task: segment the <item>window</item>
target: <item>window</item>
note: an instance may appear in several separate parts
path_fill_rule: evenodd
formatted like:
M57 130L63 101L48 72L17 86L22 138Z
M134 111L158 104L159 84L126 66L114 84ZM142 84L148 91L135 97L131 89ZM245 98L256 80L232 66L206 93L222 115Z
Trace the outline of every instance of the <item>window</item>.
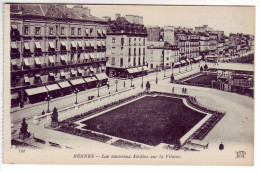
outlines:
M121 38L121 44L123 47L124 43L124 38Z
M24 35L29 35L29 28L30 27L26 26L24 28Z
M153 69L153 64L150 64L150 68Z
M115 43L115 39L116 40L114 36L112 39L112 43Z
M143 48L143 55L145 55L145 48Z
M40 27L35 27L35 35L40 35Z
M167 57L167 62L169 59L169 57Z
M49 35L53 35L53 28L51 26L49 29Z
M131 38L129 38L129 45L131 45Z
M145 38L143 38L143 45L145 45Z
M93 28L90 28L90 35L93 35Z
M134 48L134 56L136 56L136 48Z
M131 48L129 48L129 56L131 56Z
M111 65L115 65L115 57L112 57Z
M61 27L61 35L65 35L65 28L63 27Z
M74 27L72 27L71 30L71 35L74 35Z
M81 35L81 28L78 28L78 35Z
M139 48L139 55L141 55L141 48Z
M128 61L130 64L130 60L131 60L129 56Z
M123 58L120 58L120 67L123 67Z

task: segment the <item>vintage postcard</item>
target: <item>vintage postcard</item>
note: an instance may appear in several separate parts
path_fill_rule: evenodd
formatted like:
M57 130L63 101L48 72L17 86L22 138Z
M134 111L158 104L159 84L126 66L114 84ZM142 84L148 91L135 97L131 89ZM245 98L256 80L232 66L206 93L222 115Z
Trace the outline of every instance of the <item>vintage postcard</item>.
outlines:
M254 78L255 26L255 6L199 6L143 5L51 4L37 4L13 3L4 5L4 102L3 159L6 164L74 164L183 165L224 165L247 166L254 165Z

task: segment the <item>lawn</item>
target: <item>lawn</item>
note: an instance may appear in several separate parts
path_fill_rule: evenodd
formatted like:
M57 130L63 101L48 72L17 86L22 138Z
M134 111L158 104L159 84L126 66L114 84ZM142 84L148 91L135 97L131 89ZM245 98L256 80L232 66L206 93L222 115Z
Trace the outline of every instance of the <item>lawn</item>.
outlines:
M184 105L182 99L173 98L161 96L152 97L150 96L145 96L145 97L113 110L91 119L81 122L86 125L83 128L103 133L121 138L138 142L150 145L155 146L161 143L173 144L178 140L185 134L196 124L202 119L205 115L189 108Z
M189 84L193 84L195 85L200 84L204 84L202 85L209 86L210 88L211 84L212 79L213 80L217 80L217 75L215 74L202 74L202 75L195 77L189 80L184 81Z

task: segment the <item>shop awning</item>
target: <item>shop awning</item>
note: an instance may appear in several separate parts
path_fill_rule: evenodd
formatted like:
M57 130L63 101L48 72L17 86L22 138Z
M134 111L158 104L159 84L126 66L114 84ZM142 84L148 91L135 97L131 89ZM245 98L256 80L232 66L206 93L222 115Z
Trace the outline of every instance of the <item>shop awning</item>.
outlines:
M40 74L35 74L36 79L37 78L40 78Z
M90 58L94 58L94 54L92 53L89 54Z
M49 44L50 48L55 49L53 42L49 42Z
M85 53L84 56L85 61L86 60L89 59L89 54Z
M61 76L65 76L65 74L64 70L61 70L60 72Z
M30 59L26 58L25 57L24 62L26 66L30 66L29 60Z
M54 63L54 60L53 56L51 56L47 57L49 58L50 63Z
M186 59L187 62L190 63L190 59Z
M137 67L137 68L139 71L140 72L144 71L143 67Z
M185 60L181 60L180 63L182 64L186 64L186 61Z
M103 34L106 35L106 30L103 30Z
M47 91L52 91L59 90L61 88L56 84L50 84L52 85L48 85L45 87L49 90Z
M101 43L101 41L97 41L97 45L100 46L101 46L102 41Z
M17 44L14 42L11 43L11 48L13 49L17 49Z
M99 29L97 30L98 34L102 34L101 30Z
M30 96L35 95L48 92L47 88L43 86L44 87L39 87L35 88L27 89L25 91L29 97Z
M89 34L89 29L87 27L85 30L86 34Z
M81 41L78 41L78 46L81 47L82 47L82 45Z
M67 61L67 60L66 56L62 55L61 58L61 60L66 61Z
M35 62L37 65L41 65L41 62L39 58L35 58Z
M73 69L71 69L71 73L72 75L76 75L76 71Z
M75 85L83 84L87 83L81 78L79 79L71 80L69 81L72 85L76 86Z
M106 46L106 42L104 41L102 41L102 45L105 46Z
M83 72L83 70L81 68L76 69L79 71L77 72L82 74Z
M142 67L144 68L144 71L148 71L148 67L146 66Z
M90 42L89 41L85 41L85 45L86 47L90 47Z
M197 60L195 61L201 60L203 58L200 56L193 59Z
M90 41L90 46L93 47L94 47L94 42L92 41Z
M35 42L35 45L37 49L41 49L41 47L40 42Z
M140 71L136 68L132 68L135 74L136 73Z
M29 43L27 42L24 43L24 47L26 50L30 50L29 45Z
M24 82L26 83L30 83L29 80L29 78L27 74L25 74L24 77Z
M92 82L97 81L98 80L94 77L87 77L89 78L84 78L85 82L89 83Z
M11 63L13 66L17 66L17 64L16 59L11 59Z
M75 41L72 41L71 43L72 47L76 48L77 46Z
M11 26L12 29L18 29L17 25L13 24Z
M174 62L174 66L178 66L182 64L180 62L176 62L175 64Z
M50 76L54 77L54 73L53 72L49 72L49 76Z
M66 81L58 83L58 85L62 88L66 88L71 86L68 81Z
M100 73L95 75L98 80L103 80L108 79L107 75L104 73Z
M131 73L135 73L133 69L134 68L131 68L127 69L128 73L133 74Z

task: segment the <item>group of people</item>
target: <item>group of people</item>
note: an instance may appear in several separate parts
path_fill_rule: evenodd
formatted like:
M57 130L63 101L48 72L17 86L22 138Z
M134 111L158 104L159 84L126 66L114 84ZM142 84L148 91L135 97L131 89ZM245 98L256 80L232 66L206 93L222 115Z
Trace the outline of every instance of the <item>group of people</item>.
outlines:
M182 93L187 93L187 88L182 87L184 88L182 88Z

